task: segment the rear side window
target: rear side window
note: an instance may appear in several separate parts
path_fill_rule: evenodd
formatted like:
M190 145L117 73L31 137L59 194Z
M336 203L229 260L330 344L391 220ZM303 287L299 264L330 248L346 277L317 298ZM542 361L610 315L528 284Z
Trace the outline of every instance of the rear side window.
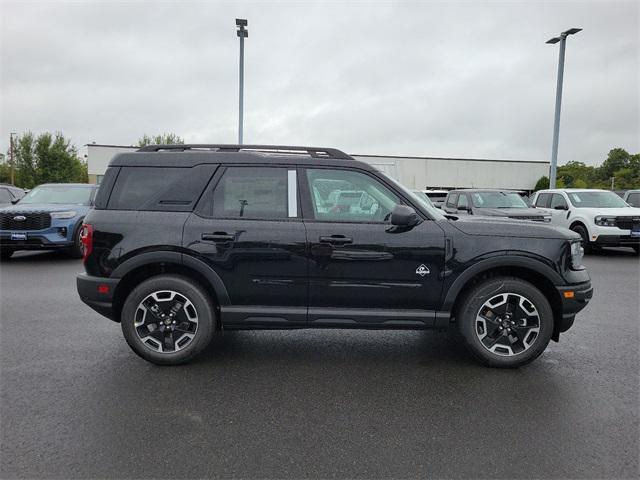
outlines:
M121 167L116 179L108 201L108 210L141 210L164 211L191 211L218 165L206 164L190 168L162 167ZM106 186L107 177L99 189L101 190Z
M226 169L222 177L216 186L213 195L213 217L218 218L276 219L288 218L288 172L286 168L266 167L231 167Z
M545 208L549 208L550 205L551 195L550 193L541 193L543 194L539 194L536 200L535 206L538 207Z

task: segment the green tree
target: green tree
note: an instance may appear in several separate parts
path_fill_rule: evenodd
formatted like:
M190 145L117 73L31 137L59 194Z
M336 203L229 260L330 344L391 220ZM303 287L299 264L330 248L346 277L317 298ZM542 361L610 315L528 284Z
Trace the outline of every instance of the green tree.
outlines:
M537 181L535 185L534 190L535 191L541 190L549 188L550 181L548 177L547 176L543 176Z
M150 136L145 133L138 141L138 146L141 147L149 145L163 145L180 144L184 144L184 140L176 134L172 133L166 133L162 134Z
M629 167L631 156L627 151L621 148L615 148L610 150L607 158L599 168L598 171L598 176L600 180L608 180L613 176L616 171Z

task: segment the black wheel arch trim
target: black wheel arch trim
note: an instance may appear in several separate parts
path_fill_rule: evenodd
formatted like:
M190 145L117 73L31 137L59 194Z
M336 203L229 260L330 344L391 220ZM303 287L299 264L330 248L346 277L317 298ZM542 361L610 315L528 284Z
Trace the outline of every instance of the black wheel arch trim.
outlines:
M486 271L502 267L517 267L529 269L543 276L547 279L554 285L565 285L566 281L555 271L540 261L528 257L509 254L487 258L467 268L457 277L449 288L442 304L441 311L451 311L455 302L467 283L474 277Z
M230 300L229 295L223 281L215 271L203 261L195 257L180 252L172 251L162 250L158 251L146 252L135 256L127 260L118 266L112 273L111 278L123 278L130 272L138 268L146 265L159 264L174 264L190 268L194 270L206 278L214 290L220 305L230 305Z

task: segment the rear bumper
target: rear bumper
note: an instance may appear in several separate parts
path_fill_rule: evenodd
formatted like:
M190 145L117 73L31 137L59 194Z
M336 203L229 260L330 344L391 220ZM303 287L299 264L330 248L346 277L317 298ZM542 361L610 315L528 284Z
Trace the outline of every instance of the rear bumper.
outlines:
M595 245L604 247L609 246L613 247L620 246L631 247L640 245L640 236L633 237L630 235L599 235L597 239L592 243Z
M114 279L90 276L86 274L82 273L77 275L76 280L78 293L82 301L97 312L111 320L118 321L114 314L113 307L113 301L114 293L120 279Z
M560 295L562 302L562 309L561 318L558 327L559 332L567 331L573 324L576 314L586 307L593 295L593 288L590 281L582 283L568 286L556 287Z

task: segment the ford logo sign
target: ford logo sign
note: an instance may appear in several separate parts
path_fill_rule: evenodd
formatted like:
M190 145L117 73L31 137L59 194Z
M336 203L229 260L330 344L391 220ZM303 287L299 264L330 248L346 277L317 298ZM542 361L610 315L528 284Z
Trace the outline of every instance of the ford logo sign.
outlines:
M12 217L14 218L12 219L19 222L25 221L27 217L20 215Z

